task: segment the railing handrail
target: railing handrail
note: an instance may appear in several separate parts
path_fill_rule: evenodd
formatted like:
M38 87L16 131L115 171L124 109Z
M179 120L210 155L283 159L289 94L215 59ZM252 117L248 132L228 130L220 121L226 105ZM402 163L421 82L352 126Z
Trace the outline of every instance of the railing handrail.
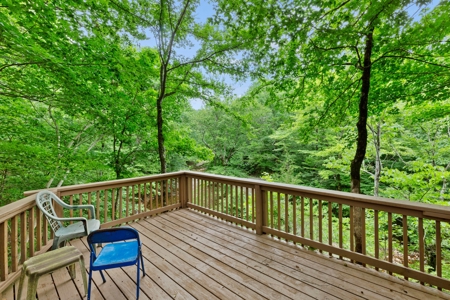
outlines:
M197 177L213 179L233 183L242 183L258 185L262 187L262 189L267 188L271 190L281 189L286 191L302 193L303 195L308 194L317 198L319 195L323 198L330 197L334 199L340 199L347 204L354 204L354 202L358 202L363 206L369 208L374 205L389 207L400 209L406 209L420 212L429 217L450 220L450 206L444 206L436 204L432 204L416 202L412 202L407 200L403 200L386 198L340 191L329 190L298 185L264 181L255 179L248 179L226 176L190 171L184 171L184 174L193 177Z
M122 179L113 180L91 183L65 186L52 189L57 191L63 195L68 195L72 192L80 190L89 189L96 189L104 187L108 187L121 186L129 184L137 184L141 182L170 178L181 175L185 175L185 171L178 171L180 172L175 172L145 176ZM27 196L38 193L41 189L38 190L35 190L25 191L23 195Z

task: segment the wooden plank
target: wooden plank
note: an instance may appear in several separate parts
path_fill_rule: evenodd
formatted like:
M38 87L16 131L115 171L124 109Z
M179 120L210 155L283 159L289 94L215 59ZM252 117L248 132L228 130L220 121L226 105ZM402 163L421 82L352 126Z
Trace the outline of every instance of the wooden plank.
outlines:
M181 240L160 230L157 226L145 226L141 223L136 223L132 226L139 230L140 234L144 234L146 238L142 241L147 245L147 240L151 238L155 242L161 245L166 250L171 252L181 258L188 263L194 268L205 274L236 293L238 293L231 298L234 298L238 295L246 299L252 299L265 298L260 294L247 288L244 283L246 281L251 281L251 279L242 273L236 276L232 276L238 271L228 267L225 264L201 251L197 250L197 251L188 244ZM151 225L157 225L153 221Z
M214 229L232 234L236 238L240 237L244 239L244 247L253 248L252 242L260 245L272 256L280 256L298 263L316 264L318 269L323 272L326 267L328 275L338 270L337 276L344 281L352 282L355 286L366 286L382 295L386 292L386 298L403 299L438 299L450 299L449 295L442 293L435 289L423 286L410 282L367 268L334 259L328 259L323 256L310 251L304 251L300 248L293 245L278 242L266 236L258 236L237 227L229 226L216 220L206 218L191 211L182 211L174 213Z
M328 296L328 299L335 299L335 297L327 293L311 288L312 286L307 282L295 279L273 268L269 267L267 260L263 261L258 261L242 255L242 249L238 246L239 251L225 247L223 241L219 245L219 240L209 236L206 239L203 234L191 227L189 231L190 236L203 246L198 247L209 247L215 250L220 256L222 253L222 260L226 260L235 265L237 264L251 276L267 285L273 289L277 289L281 293L287 297L298 299L308 299L313 298L324 299ZM160 216L160 218L151 221L161 223L163 226L170 227L172 231L181 231L187 224L181 224L172 220L168 222L166 216ZM190 225L195 224L193 221ZM204 228L206 232L208 228Z
M368 297L371 299L386 299L377 294L364 291L363 297L360 290L354 289L354 293L346 291L353 288L353 283L342 286L342 280L328 276L321 271L302 270L299 266L289 266L284 262L284 258L279 259L275 256L267 256L267 252L264 248L259 250L254 249L250 250L244 248L245 243L239 243L235 237L230 237L218 232L213 228L209 228L198 223L184 218L177 214L177 216L160 216L177 226L191 228L190 235L194 234L198 241L202 240L197 237L202 237L209 241L214 243L225 252L231 253L234 251L245 258L263 262L274 273L274 277L280 278L285 285L300 289L307 294L318 299L330 299L334 298L345 299L363 299ZM166 226L168 223L160 222ZM175 217L177 221L173 221ZM171 228L176 229L176 227Z
M163 253L157 253L148 247L144 243L144 247L142 249L143 254L153 265L164 273L173 280L182 288L190 293L194 297L198 299L218 299L215 295L210 292L201 285L178 269L178 267L173 265L166 260Z
M60 295L61 299L74 300L78 300L84 296L84 290L81 295L75 284L72 280L68 271L67 268L61 268L52 273L52 278L56 288L58 295ZM80 276L81 278L81 273Z
M195 238L191 237L189 231L181 230L174 231L172 229L169 234L189 245L189 252L198 257L199 253L203 253L212 257L205 262L211 265L214 260L217 267L228 276L232 278L256 292L264 294L263 298L276 299L290 299L279 292L279 288L283 288L280 285L276 286L277 290L270 286L261 282L259 273L227 256L219 253L213 248L204 245L198 242ZM160 217L152 219L146 221L154 225L160 230L167 232L161 225L156 225L161 223L157 221Z
M215 275L219 274L211 268L208 270L212 273L203 272L199 269L202 262L191 257L183 251L177 251L169 246L171 245L162 239L147 233L149 235L141 235L141 239L144 245L156 253L163 253L163 257L166 262L171 264L184 274L196 282L218 298L221 299L228 299L241 298L231 290L236 286L230 285L226 286L214 280ZM135 228L139 228L140 232L144 232L144 228L138 224L134 224Z
M40 277L38 281L37 290L37 295L39 300L51 300L60 299L53 281L51 274L47 274L45 275ZM26 290L24 290L22 295L26 295Z

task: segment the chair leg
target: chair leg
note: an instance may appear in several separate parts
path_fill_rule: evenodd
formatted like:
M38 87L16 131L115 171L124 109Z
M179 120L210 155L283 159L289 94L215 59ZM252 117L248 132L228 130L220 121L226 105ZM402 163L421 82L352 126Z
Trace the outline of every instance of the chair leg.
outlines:
M75 263L73 264L72 264L68 266L69 272L70 275L72 279L75 279L76 277Z
M105 284L106 280L102 271L103 270L99 270L100 273L103 280L103 284L104 282Z
M136 299L139 299L140 282L140 262L138 258L137 269L137 279L136 290L137 288L136 293Z
M29 280L28 284L27 295L26 300L35 300L36 298L36 293L38 281L39 277L35 275L31 275L30 277L29 275Z
M143 259L142 251L140 249L140 256L141 262L143 273L143 277L146 275L145 270Z
M52 250L54 250L58 248L59 246L59 237L57 237L55 236L53 241Z
M80 270L82 277L85 293L86 296L87 292L87 284L86 271L84 262L84 258L81 254L79 262L80 266Z
M24 281L26 274L26 267L24 266L22 270L22 272L20 278L18 292L18 300L21 300L23 285L24 285Z
M92 277L92 265L90 266L89 275L88 289L87 294L87 300L90 300L91 291Z

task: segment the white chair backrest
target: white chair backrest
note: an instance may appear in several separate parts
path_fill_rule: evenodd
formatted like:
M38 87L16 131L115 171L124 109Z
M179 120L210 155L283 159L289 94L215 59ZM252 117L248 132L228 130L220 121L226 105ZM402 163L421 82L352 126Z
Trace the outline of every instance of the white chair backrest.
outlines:
M61 222L54 219L51 217L57 217L53 205L53 198L56 202L61 201L58 197L52 192L45 190L39 192L36 197L36 203L40 210L43 212L52 228L55 233L59 228L63 227L62 223Z

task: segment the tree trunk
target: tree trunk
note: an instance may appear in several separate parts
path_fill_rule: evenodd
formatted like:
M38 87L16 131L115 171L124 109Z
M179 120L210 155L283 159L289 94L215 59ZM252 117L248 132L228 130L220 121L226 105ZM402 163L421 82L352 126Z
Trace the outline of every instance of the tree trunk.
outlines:
M157 103L157 126L158 134L157 132L158 144L158 150L160 161L160 172L162 173L166 173L166 158L164 142L163 129L162 105L162 97L159 97Z
M374 182L374 196L379 196L379 187L382 168L381 155L381 120L377 122L376 128L371 127L373 126L368 125L373 135L373 141L375 149L375 161Z
M366 153L368 132L367 131L368 103L368 99L370 87L371 65L371 57L373 45L373 29L372 27L366 37L366 42L364 55L363 70L361 81L362 81L359 109L359 118L357 124L358 137L357 138L357 146L354 158L351 162L350 173L351 171L351 192L356 193L360 193L361 167L363 161ZM359 207L355 207L354 214L355 219L354 221L355 251L359 253L363 253L362 232L362 209Z

